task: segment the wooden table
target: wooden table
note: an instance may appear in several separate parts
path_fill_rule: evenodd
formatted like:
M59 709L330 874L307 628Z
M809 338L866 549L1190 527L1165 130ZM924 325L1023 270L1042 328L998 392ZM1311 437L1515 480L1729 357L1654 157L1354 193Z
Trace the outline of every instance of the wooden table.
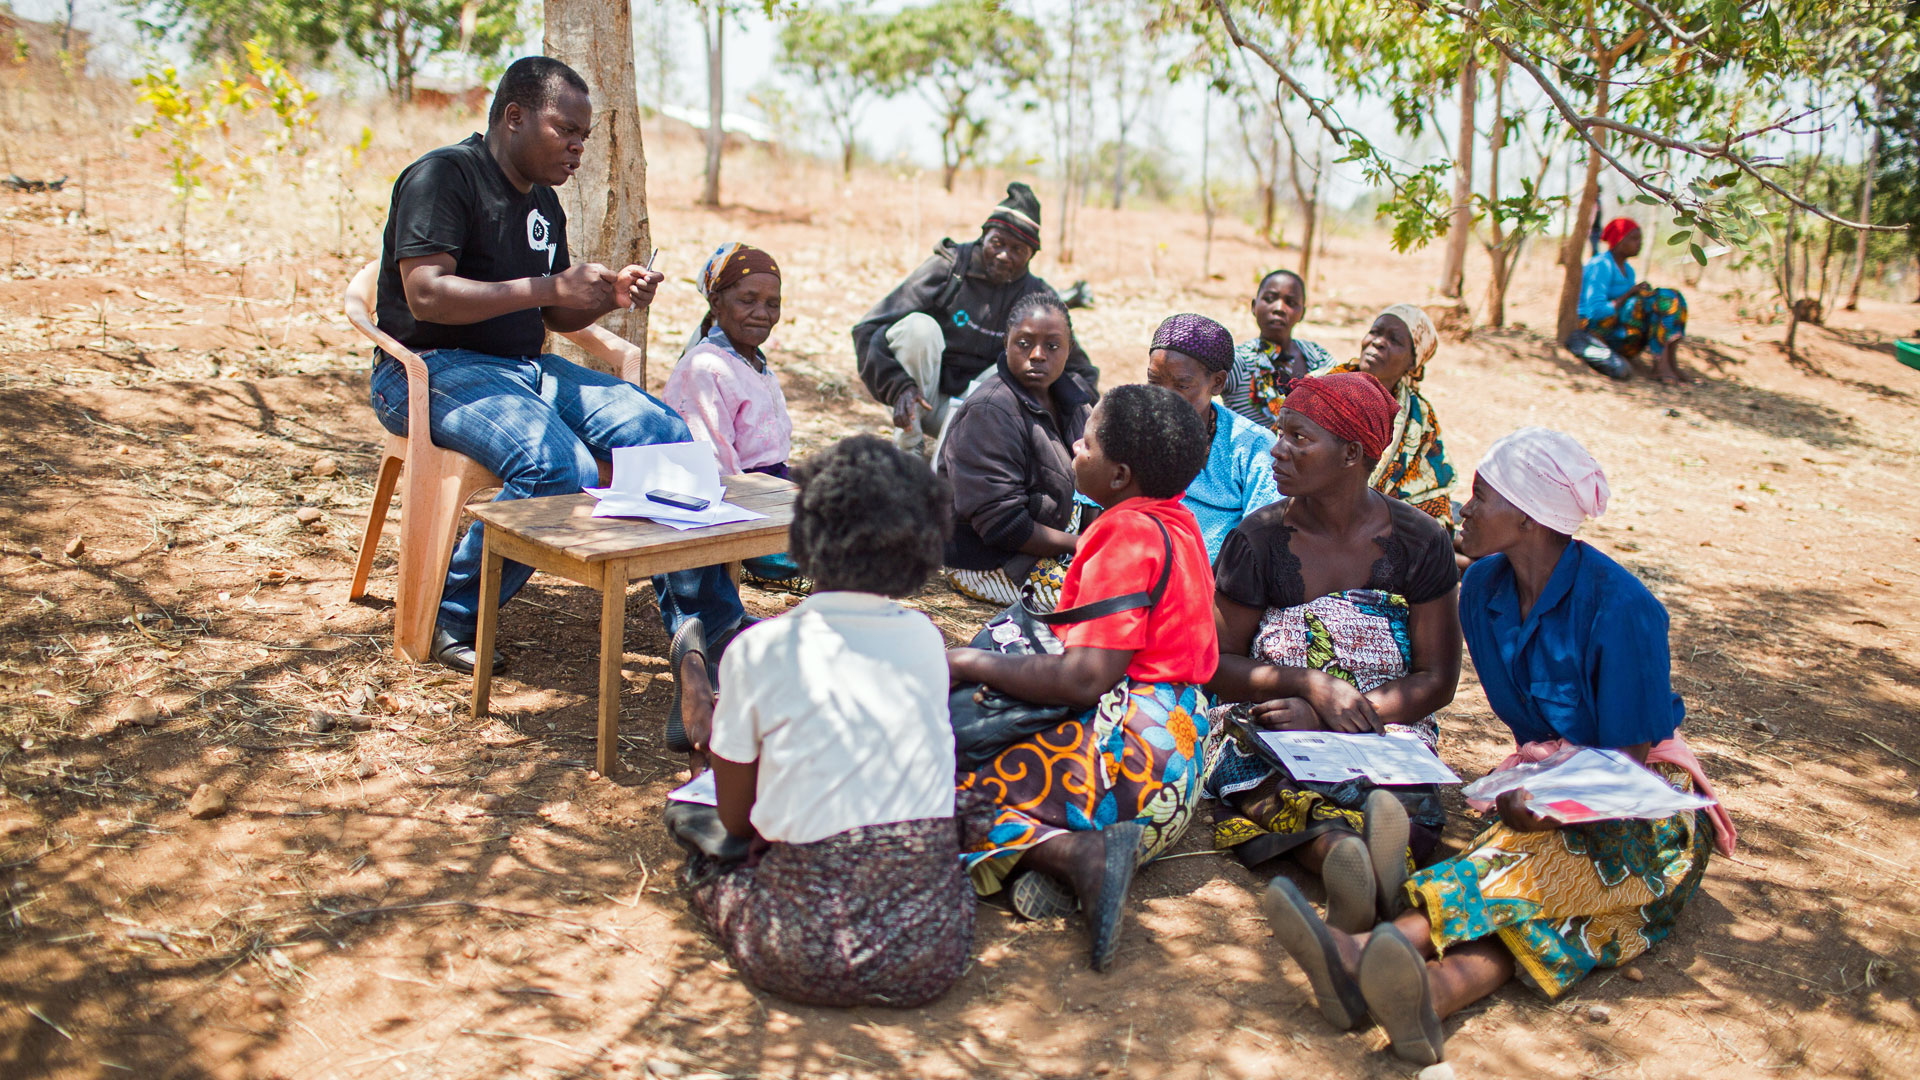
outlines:
M617 739L627 584L636 579L786 551L796 489L790 482L758 473L725 477L727 500L767 516L761 519L682 531L645 520L591 516L598 500L585 493L494 502L472 508L477 518L485 523L483 568L480 582L472 711L476 719L487 715L503 561L511 559L602 592L597 767L601 775L613 776L619 764Z

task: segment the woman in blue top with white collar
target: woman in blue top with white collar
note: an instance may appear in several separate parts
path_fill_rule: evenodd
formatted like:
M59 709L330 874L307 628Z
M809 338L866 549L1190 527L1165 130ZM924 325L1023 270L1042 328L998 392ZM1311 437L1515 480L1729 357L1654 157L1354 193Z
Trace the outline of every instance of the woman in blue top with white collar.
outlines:
M1612 365L1601 370L1616 378L1630 378L1630 368L1618 359L1648 352L1657 377L1666 385L1687 381L1676 365L1676 353L1686 334L1687 306L1683 294L1672 288L1656 288L1645 282L1637 282L1628 260L1642 251L1643 236L1638 224L1627 218L1616 218L1603 228L1602 237L1609 250L1594 257L1584 266L1578 311L1583 331L1612 350Z
M1497 990L1515 975L1552 1000L1596 967L1624 965L1666 937L1701 882L1712 847L1731 855L1735 830L1720 807L1653 820L1615 819L1567 826L1533 814L1524 788L1499 797L1497 818L1457 857L1411 875L1398 899L1405 910L1366 934L1349 935L1324 925L1288 880L1274 879L1265 906L1276 936L1309 976L1323 1014L1338 1027L1353 1028L1370 1015L1384 1027L1396 1055L1426 1065L1444 1058L1443 1018ZM1667 612L1628 570L1570 534L1605 510L1609 491L1601 468L1570 435L1532 426L1497 441L1481 464L1462 518L1462 548L1474 561L1461 584L1460 609L1464 635L1489 704L1519 745L1500 768L1542 759L1569 746L1618 749L1681 790L1714 793L1678 731L1685 708L1671 687Z
M1184 313L1168 317L1158 327L1151 342L1146 382L1173 390L1194 407L1210 434L1209 453L1205 466L1189 485L1181 501L1199 522L1209 562L1216 559L1225 536L1251 512L1279 499L1270 454L1276 435L1214 400L1223 390L1235 360L1235 347L1230 333L1223 325L1198 314Z

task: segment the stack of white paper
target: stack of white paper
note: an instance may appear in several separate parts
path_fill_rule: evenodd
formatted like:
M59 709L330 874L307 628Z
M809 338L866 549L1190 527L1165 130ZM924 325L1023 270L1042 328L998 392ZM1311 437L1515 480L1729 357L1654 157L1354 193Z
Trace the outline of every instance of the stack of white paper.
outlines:
M680 530L758 519L766 516L724 501L725 492L712 446L697 441L613 449L613 477L609 487L584 489L599 500L592 516L644 518ZM646 493L662 490L706 500L708 506L695 512L649 499Z
M1540 762L1524 764L1490 774L1461 790L1466 798L1491 802L1504 792L1524 787L1529 795L1528 808L1535 813L1566 823L1619 819L1657 819L1714 805L1714 800L1679 790L1623 753L1609 749L1580 748L1564 751Z
M1413 733L1355 734L1321 731L1254 731L1295 780L1332 784L1362 777L1382 786L1461 782L1459 778Z

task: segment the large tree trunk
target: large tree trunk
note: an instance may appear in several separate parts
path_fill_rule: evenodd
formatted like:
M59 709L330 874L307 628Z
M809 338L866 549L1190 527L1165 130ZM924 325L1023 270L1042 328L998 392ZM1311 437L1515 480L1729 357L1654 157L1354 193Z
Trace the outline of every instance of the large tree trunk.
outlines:
M1590 147L1581 197L1572 217L1572 225L1563 243L1561 257L1564 273L1556 325L1556 340L1566 342L1579 327L1578 309L1584 263L1583 253L1586 225L1593 218L1598 197L1599 176L1604 163L1598 151ZM1615 55L1610 51L1596 55L1594 116L1606 117L1609 103L1610 77ZM1605 144L1606 129L1595 127L1589 133L1597 143Z
M724 130L723 38L725 11L723 4L713 3L710 24L707 13L703 10L702 21L707 47L709 105L706 138L706 161L702 204L711 207L720 206L720 185Z
M1477 58L1469 37L1459 84L1460 118L1455 152L1453 203L1439 288L1441 296L1457 300L1463 296L1464 266L1472 220L1471 207L1478 71ZM1481 0L1469 0L1468 10L1478 12Z
M544 52L573 66L589 85L594 108L594 131L575 176L557 191L567 218L570 256L575 263L593 261L617 268L647 262L651 239L645 191L646 169L635 80L630 8L625 4L596 3L591 0L544 0ZM602 321L606 328L645 350L648 319L646 309L617 310ZM645 382L644 360L638 378Z

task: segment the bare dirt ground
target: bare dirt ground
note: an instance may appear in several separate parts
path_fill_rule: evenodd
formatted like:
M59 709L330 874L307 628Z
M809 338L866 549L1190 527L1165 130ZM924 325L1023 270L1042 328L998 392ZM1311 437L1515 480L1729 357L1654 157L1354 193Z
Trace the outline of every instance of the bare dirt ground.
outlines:
M337 313L345 277L376 250L387 185L409 155L467 131L457 117L384 118L375 150L344 184L311 161L196 205L191 258L179 257L162 163L99 103L20 123L7 144L12 172L91 178L56 195L0 195L0 701L0 1077L520 1077L658 1075L749 1077L1409 1077L1377 1032L1332 1033L1258 914L1259 878L1209 851L1203 828L1138 880L1117 968L1093 975L1078 920L1023 924L981 905L973 967L946 997L920 1011L806 1009L754 992L737 978L682 904L658 811L681 769L657 735L670 688L650 591L631 592L621 777L591 775L596 598L540 577L503 617L512 668L487 722L466 715L466 680L392 659L392 527L366 604L344 600L382 434L365 403L368 352ZM1514 985L1449 1023L1451 1060L1462 1077L1908 1077L1915 1073L1920 941L1918 612L1920 375L1895 363L1891 339L1914 331L1920 309L1879 301L1802 332L1804 357L1791 363L1724 270L1691 289L1697 383L1685 392L1591 376L1543 337L1559 276L1539 248L1517 278L1514 327L1445 343L1427 382L1463 480L1491 440L1526 422L1576 432L1609 468L1616 503L1586 536L1637 571L1671 609L1676 682L1689 706L1688 732L1743 830L1738 857L1717 860L1676 934L1628 972L1601 972L1553 1005ZM846 185L811 162L747 151L728 159L728 208L696 209L697 149L650 126L652 219L670 278L653 320L654 386L701 305L687 280L713 244L738 237L772 250L786 268L786 318L774 343L804 452L884 422L855 377L845 328L943 234L970 236L999 189L968 177L951 197L924 177L875 167ZM1171 210L1086 211L1071 267L1049 245L1037 268L1057 283L1091 278L1099 304L1075 319L1108 384L1140 379L1150 330L1168 312L1197 309L1250 334L1244 304L1255 269L1293 260L1224 220L1204 276L1200 217ZM1348 356L1376 309L1430 298L1436 255L1395 256L1377 235L1334 235L1301 334ZM1508 745L1470 673L1444 719L1446 756L1464 776L1480 776ZM989 613L931 585L918 601L960 640ZM185 802L203 782L227 794L225 816L192 820ZM748 590L749 608L774 615L789 598Z

